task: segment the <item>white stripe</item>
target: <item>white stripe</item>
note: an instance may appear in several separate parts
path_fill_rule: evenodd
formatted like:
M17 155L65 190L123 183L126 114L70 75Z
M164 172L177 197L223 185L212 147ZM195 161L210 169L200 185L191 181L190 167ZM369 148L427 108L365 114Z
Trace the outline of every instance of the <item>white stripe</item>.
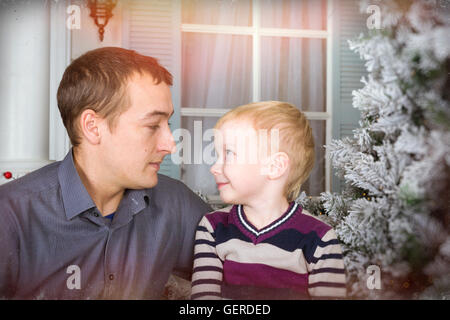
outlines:
M247 242L234 238L220 244L216 247L218 257L223 261L230 261L243 264L260 264L281 270L285 270L304 275L308 273L309 266L305 259L302 249L296 249L293 251L288 251L268 243L259 243L255 245L251 242ZM199 259L194 260L198 261Z
M298 203L294 203L294 205L291 210L283 219L279 221L275 224L260 231L259 232L255 230L250 226L246 223L242 216L242 212L241 211L242 205L238 205L238 215L241 222L246 228L257 236L261 235L277 227L287 220L296 210L298 206Z

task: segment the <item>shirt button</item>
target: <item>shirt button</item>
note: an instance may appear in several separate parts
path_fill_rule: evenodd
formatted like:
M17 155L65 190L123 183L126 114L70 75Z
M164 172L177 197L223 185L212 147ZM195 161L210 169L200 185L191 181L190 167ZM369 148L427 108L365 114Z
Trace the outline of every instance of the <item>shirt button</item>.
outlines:
M110 274L109 276L109 280L112 280L110 281L114 280L114 274Z

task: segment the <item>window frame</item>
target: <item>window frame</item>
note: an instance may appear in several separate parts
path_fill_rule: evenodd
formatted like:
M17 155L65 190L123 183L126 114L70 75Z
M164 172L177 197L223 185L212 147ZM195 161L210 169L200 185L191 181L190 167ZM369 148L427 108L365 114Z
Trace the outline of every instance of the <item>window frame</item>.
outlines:
M240 26L197 24L191 24L181 23L181 33L203 33L216 34L245 35L252 36L252 74L253 84L252 101L261 101L261 38L264 36L298 38L313 39L326 39L326 108L325 112L303 112L308 120L316 120L325 121L325 144L330 145L332 138L333 110L334 105L333 100L335 90L336 76L333 71L336 63L336 58L332 56L336 51L336 41L333 32L336 23L335 10L335 5L332 0L327 0L327 23L326 30L302 29L266 28L261 27L261 8L258 0L252 0L252 26ZM180 106L180 117L187 117L193 116L200 117L220 117L231 109L200 107L186 107ZM330 154L329 149L325 148L325 191L330 191L332 183L332 175ZM212 203L220 203L219 196L213 195L206 195L208 199Z

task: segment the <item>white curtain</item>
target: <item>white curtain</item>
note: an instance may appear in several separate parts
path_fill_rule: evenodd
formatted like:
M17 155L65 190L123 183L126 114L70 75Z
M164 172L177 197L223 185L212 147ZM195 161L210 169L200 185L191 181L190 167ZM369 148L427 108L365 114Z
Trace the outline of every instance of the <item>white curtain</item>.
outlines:
M182 107L211 108L233 108L252 101L252 37L245 35L219 35L185 32L182 39ZM303 111L325 112L326 74L326 41L321 39L261 37L261 100L278 100L290 102ZM326 2L314 0L303 1L295 0L287 1L265 0L260 2L262 27L275 28L317 29L323 30L326 25ZM252 26L252 0L202 0L185 0L183 4L183 23L230 25L239 26ZM324 167L325 121L311 121L316 144L316 164L310 178L302 188L310 195L317 195L325 189ZM218 194L214 178L209 172L210 164L183 164L182 169L182 179L188 186L205 194ZM182 117L182 126L194 134L194 121L201 121L203 131L213 127L218 118L198 117ZM207 146L211 142L205 142L203 148Z

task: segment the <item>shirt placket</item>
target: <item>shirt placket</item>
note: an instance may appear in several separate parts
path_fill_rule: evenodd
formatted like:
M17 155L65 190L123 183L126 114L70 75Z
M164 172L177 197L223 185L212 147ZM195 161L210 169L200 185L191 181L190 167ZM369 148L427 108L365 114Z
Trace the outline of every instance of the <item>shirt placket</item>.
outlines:
M114 268L112 255L114 254L113 249L114 237L114 230L108 227L108 232L107 239L105 247L104 260L104 272L105 294L105 299L113 299L114 290L113 289L117 280L117 273Z

